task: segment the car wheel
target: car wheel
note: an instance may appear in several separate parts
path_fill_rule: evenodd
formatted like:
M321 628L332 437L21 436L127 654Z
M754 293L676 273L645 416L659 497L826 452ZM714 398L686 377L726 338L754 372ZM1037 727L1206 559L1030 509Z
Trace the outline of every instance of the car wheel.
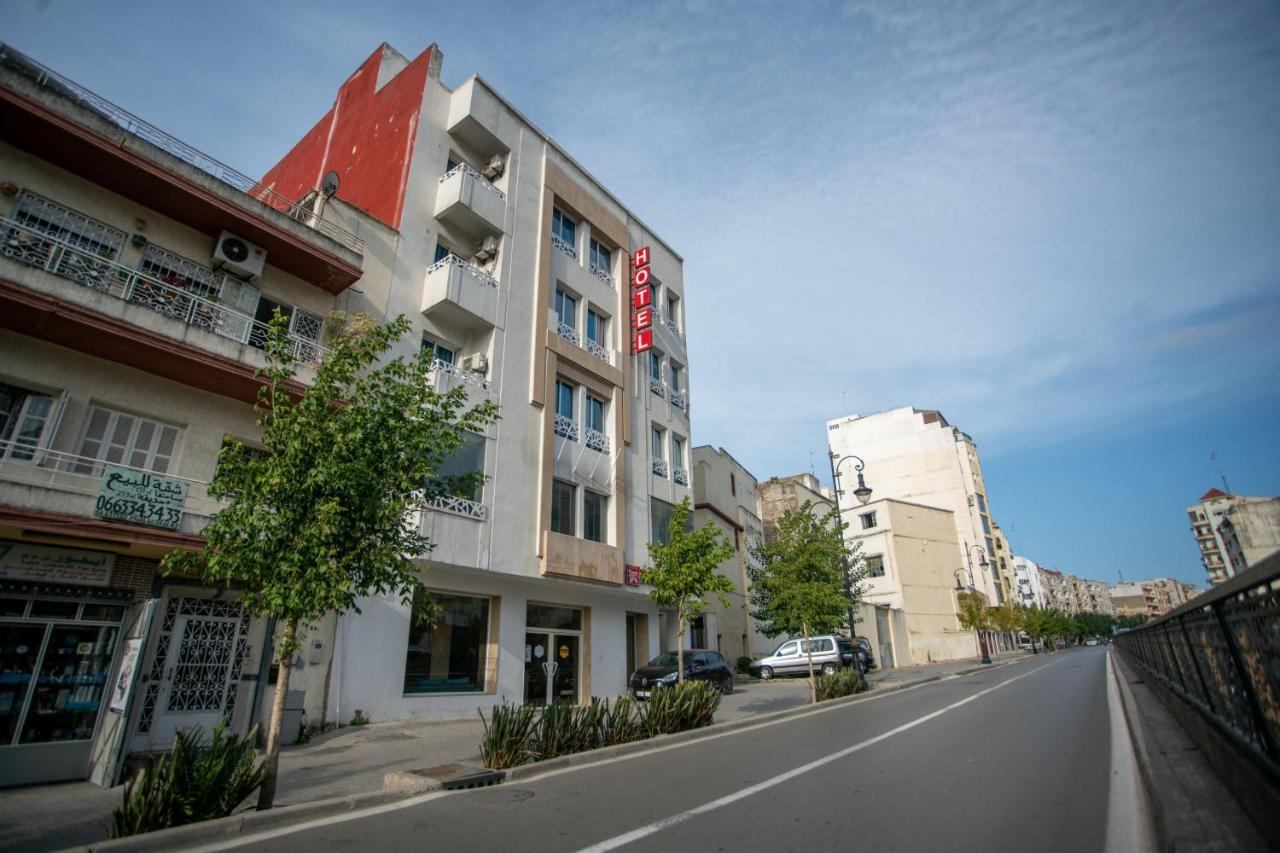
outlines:
M821 670L822 674L830 676L836 674L836 666L831 663L827 663L822 665Z
M764 666L760 668L759 677L762 680L769 680L773 678L774 673L772 668L768 666Z
M720 685L720 692L724 695L731 695L734 691L734 680L732 676L723 679Z

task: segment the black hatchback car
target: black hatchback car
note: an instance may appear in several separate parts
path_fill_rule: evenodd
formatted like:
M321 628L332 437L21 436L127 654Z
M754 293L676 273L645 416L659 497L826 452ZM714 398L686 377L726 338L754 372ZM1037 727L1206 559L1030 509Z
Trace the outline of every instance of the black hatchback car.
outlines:
M712 682L724 695L732 694L734 687L734 673L723 657L715 651L699 649L684 650L685 679ZM677 656L675 652L662 653L632 674L630 684L632 694L639 699L649 699L654 690L673 685L678 681L677 670Z

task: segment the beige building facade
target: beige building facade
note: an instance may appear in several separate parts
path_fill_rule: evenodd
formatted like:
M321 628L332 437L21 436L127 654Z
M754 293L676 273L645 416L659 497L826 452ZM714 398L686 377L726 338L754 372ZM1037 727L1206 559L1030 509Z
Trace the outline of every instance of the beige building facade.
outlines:
M1223 554L1232 574L1238 574L1280 551L1280 498L1242 498L1231 507L1218 525L1216 532L1223 549Z

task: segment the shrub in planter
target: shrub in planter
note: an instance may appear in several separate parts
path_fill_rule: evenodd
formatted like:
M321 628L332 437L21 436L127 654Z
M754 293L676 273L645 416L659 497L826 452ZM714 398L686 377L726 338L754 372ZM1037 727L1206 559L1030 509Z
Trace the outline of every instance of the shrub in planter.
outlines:
M640 713L637 708L635 700L628 696L620 696L610 706L606 701L603 723L603 745L615 745L627 743L645 738L646 734L640 720Z
M178 733L172 752L155 757L124 789L122 805L114 810L109 836L116 838L227 816L260 785L263 767L256 757L256 727L243 738L227 731L225 724L218 724L209 739L199 728Z
M864 680L855 668L844 668L831 675L819 675L816 684L816 698L818 702L842 697L865 691L867 688Z
M753 660L751 657L746 656L742 656L736 659L735 670L738 674L748 674L750 665Z
M710 725L720 701L721 693L713 685L698 681L684 681L673 686L655 690L647 704L641 707L640 721L646 735L650 737L660 734L671 734Z
M515 705L505 703L499 706L494 706L489 721L480 713L484 730L480 747L482 762L487 768L502 769L523 765L533 758L532 740L536 722L535 706L525 704Z

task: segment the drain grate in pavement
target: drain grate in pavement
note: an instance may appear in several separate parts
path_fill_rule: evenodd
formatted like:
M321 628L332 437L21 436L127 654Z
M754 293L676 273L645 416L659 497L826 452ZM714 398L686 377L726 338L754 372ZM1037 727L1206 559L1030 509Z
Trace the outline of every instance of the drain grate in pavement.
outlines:
M441 786L443 790L457 790L490 787L502 783L505 779L505 772L490 770L456 776L443 780Z

